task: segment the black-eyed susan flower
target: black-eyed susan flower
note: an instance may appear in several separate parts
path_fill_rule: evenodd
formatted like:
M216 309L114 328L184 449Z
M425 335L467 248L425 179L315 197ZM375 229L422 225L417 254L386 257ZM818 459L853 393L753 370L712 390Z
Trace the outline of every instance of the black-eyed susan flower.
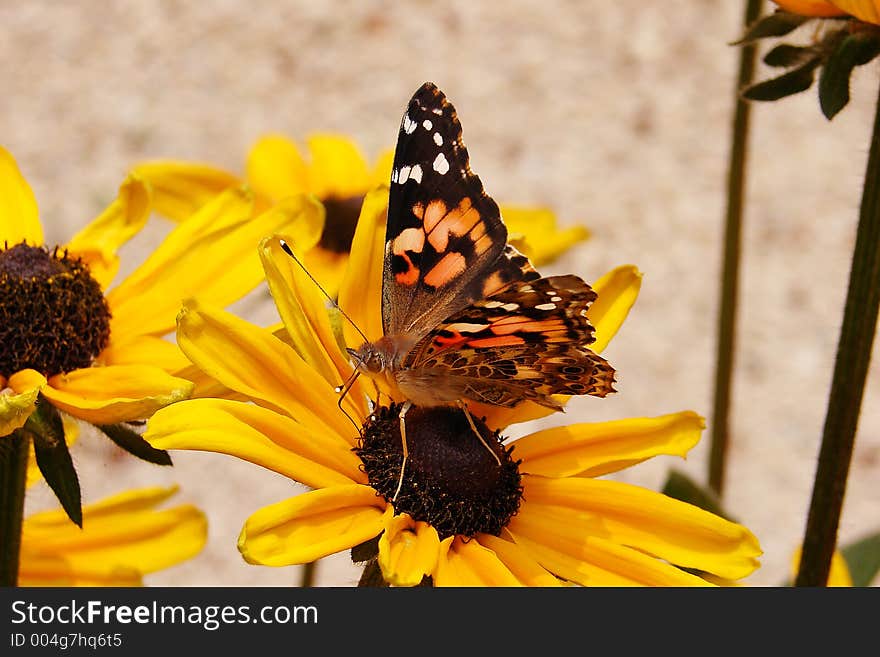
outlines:
M144 436L155 448L215 451L239 457L301 482L313 490L257 511L245 522L238 547L247 562L272 566L303 564L346 549L392 585L410 586L429 581L436 585L706 585L707 581L684 570L694 569L733 579L743 578L758 566L759 544L748 529L690 505L636 486L598 478L662 453L684 455L699 439L704 419L689 411L658 417L554 427L505 444L499 435L509 424L546 414L547 409L525 404L513 410L470 407L478 429L498 460L474 436L463 415L446 408L413 408L407 416L408 472L399 496L393 497L401 462L401 442L395 405L370 409L366 400L374 390L358 379L341 401L333 388L352 374L337 316L328 316L325 301L304 272L285 256L277 238L268 238L260 247L267 279L287 330L281 339L230 314L194 300L186 303L178 322L178 344L198 367L255 403L223 399L191 399L158 411L148 422ZM368 337L381 335L379 308L385 198L380 190L366 197L339 297L340 305ZM589 312L598 340L590 347L600 352L617 331L637 295L641 277L636 268L624 265L596 281L597 300Z
M19 586L141 586L145 575L179 564L197 555L205 545L207 537L207 522L203 513L194 506L187 504L166 508L158 508L177 491L177 487L137 489L114 495L83 507L83 529L74 526L62 510L33 513L24 519L21 543Z
M122 447L153 462L166 463L167 455L156 454L125 423L142 420L161 407L189 396L197 382L184 376L193 368L174 342L163 337L173 331L181 300L197 291L223 307L246 294L263 280L262 268L253 248L267 231L291 230L308 244L315 244L321 231L320 207L306 197L290 198L255 217L253 196L243 188L231 188L213 199L171 232L142 264L116 284L112 284L119 267L118 249L141 229L151 213L151 186L137 175L129 176L108 208L63 246L46 245L34 195L10 153L0 148L0 405L0 441L14 435L31 439L42 472L65 505L59 482L45 472L49 468L73 469L65 445L62 413L94 425ZM78 522L78 488L69 477L73 517Z
M356 224L366 192L389 182L394 151L384 151L373 165L368 163L355 143L347 137L331 134L314 134L307 139L308 156L304 157L295 143L283 135L269 134L257 140L248 153L243 179L254 189L257 205L264 208L289 196L303 193L312 195L319 199L325 210L324 228L317 246L303 253L304 264L332 296L338 291L348 258ZM208 164L165 160L142 163L135 167L136 172L153 184L156 211L174 220L182 220L220 191L243 182L241 177ZM559 227L554 213L550 209L502 205L502 211L509 230L511 243L528 255L537 266L550 261L589 236L587 229L580 225Z

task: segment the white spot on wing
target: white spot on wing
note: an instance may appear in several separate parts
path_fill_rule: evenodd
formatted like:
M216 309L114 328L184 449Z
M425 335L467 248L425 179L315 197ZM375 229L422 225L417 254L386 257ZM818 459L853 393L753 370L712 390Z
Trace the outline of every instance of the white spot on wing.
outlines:
M416 123L410 118L408 114L404 114L403 120L403 124L402 126L406 134L412 134L416 127Z
M562 300L560 296L552 296L550 300L550 301L554 302L558 302Z
M434 108L433 107L432 112L438 115L442 115L442 109L440 108Z
M433 139L436 145L441 146L443 145L443 138L440 134L439 132L435 132L433 136Z
M412 166L409 177L414 180L418 183L421 183L422 177L422 170L420 165L418 164Z
M482 304L485 307L491 309L497 308L503 306L502 302L495 300L497 301L488 301Z
M467 323L463 322L449 325L447 329L458 331L460 333L476 333L488 328L488 324Z
M410 176L411 166L402 166L399 171L398 174L397 182L402 185L407 181Z
M431 121L427 119L425 120L424 120L422 126L423 124L424 129L429 131L432 129L433 125Z
M518 309L519 308L519 304L515 303L509 303L501 305L501 308L506 311L513 311Z
M433 163L433 169L442 175L446 174L449 170L449 164L445 157L445 156L442 152L438 154Z
M535 308L539 310L546 311L552 310L556 308L556 307L555 303L546 303L544 304L536 305Z

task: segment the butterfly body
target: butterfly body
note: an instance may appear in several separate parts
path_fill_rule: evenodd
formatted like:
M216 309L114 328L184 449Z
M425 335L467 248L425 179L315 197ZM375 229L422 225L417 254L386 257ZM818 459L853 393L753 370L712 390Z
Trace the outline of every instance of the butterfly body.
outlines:
M587 347L596 339L586 311L597 294L576 275L542 277L525 257L507 242L507 231L496 203L485 193L480 179L472 172L455 109L436 86L426 82L412 97L401 122L391 178L385 242L382 297L383 337L350 350L359 372L385 381L397 398L422 407L472 401L509 408L528 401L556 409L562 408L554 394L603 396L614 391L614 368Z

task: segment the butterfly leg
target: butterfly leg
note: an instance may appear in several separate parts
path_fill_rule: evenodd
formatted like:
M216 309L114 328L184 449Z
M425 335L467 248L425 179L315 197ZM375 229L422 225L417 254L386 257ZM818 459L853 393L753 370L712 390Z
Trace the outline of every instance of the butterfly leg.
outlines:
M501 465L500 459L498 456L478 430L469 411L465 402L461 400L457 400L457 404L464 414L468 421L469 425L480 441L486 448L496 461L499 466Z
M406 401L403 405L399 414L400 432L402 444L402 449L403 455L398 484L395 492L392 498L392 503L395 502L402 488L405 467L408 456L408 450L406 437L405 420L405 415L412 406L412 402Z

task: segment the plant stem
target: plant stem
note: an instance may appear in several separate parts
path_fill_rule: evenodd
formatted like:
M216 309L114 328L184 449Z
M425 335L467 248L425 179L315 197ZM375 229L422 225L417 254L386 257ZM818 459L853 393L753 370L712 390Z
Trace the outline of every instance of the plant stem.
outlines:
M874 124L865 176L849 282L827 410L803 544L802 558L794 586L826 586L834 550L865 383L867 375L880 305L880 95L878 95Z
M29 436L24 430L16 430L11 435L0 437L0 586L8 587L17 586L18 582L19 563L25 492L25 486L29 447Z
M313 561L303 564L300 587L306 588L314 586L316 571L316 562Z
M752 44L741 46L739 72L736 90L736 103L732 129L732 139L727 184L727 207L718 324L714 396L708 476L708 484L720 499L724 485L725 463L729 439L729 415L735 339L743 198L747 152L747 141L751 106L738 93L752 81L757 48ZM757 19L761 8L761 0L747 0L744 14L744 26L748 26Z

